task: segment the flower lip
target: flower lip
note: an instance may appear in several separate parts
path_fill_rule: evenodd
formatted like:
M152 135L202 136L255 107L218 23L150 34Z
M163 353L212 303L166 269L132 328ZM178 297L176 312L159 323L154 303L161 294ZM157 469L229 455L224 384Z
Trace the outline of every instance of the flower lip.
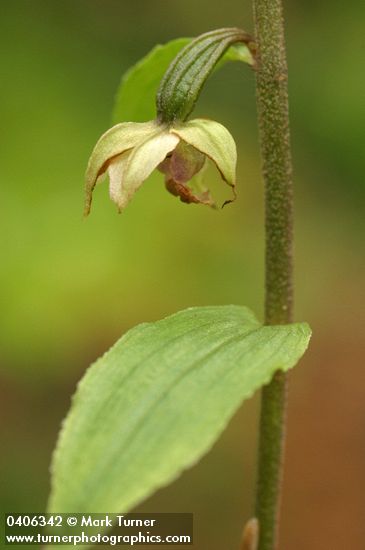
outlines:
M195 203L208 204L213 206L213 202L207 189L202 193L195 193L187 184L192 178L202 170L206 161L206 157L196 149L181 140L172 153L166 156L165 160L157 167L161 172L165 174L165 185L167 190L175 196L179 196L181 201L187 203Z

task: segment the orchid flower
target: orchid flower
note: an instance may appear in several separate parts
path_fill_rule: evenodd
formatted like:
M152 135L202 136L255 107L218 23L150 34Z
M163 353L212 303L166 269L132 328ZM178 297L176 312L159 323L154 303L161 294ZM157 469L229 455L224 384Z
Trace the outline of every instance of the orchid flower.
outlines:
M157 115L156 120L144 123L122 122L114 126L101 136L94 149L90 158L86 174L86 194L85 213L89 214L94 187L106 173L109 177L109 187L110 197L122 212L136 192L155 169L159 169L165 176L166 189L186 203L200 203L214 206L208 190L204 188L198 192L188 185L194 176L201 173L208 159L214 163L223 179L233 189L233 200L235 196L235 176L237 156L235 141L227 129L219 123L208 119L200 119L187 120L195 105L205 81L228 48L238 42L246 44L253 51L252 38L240 29L234 28L223 28L200 35L181 50L171 63L162 80L156 98Z
M205 164L207 158L214 162L224 181L234 189L237 153L235 143L229 131L220 123L205 119L195 119L187 122L180 122L170 125L155 121L143 123L124 122L116 125L103 134L97 143L90 158L86 174L86 200L85 211L87 215L90 210L93 189L106 172L109 177L109 194L121 212L142 184L156 168L165 174L165 187L184 202L214 205L208 191L197 194L187 185L194 175L200 172Z

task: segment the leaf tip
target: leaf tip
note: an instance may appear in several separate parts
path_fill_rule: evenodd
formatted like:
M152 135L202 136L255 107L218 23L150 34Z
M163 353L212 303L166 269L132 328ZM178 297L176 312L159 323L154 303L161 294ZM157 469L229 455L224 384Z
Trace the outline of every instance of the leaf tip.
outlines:
M259 538L259 523L258 519L254 517L249 520L244 527L240 549L241 550L257 550L258 546Z

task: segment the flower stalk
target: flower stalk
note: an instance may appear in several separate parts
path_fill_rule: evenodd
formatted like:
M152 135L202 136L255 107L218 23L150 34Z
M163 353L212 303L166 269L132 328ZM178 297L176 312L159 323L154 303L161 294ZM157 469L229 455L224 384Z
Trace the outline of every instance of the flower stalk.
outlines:
M293 286L292 281L292 249L293 245L292 224L293 201L292 194L292 172L289 127L287 81L287 70L284 35L284 29L281 0L254 0L255 40L257 48L256 69L257 103L265 189L266 256L265 261L265 323L270 324L286 324L292 321ZM277 548L278 528L285 429L286 408L287 376L282 372L277 372L270 384L263 388L262 394L256 512L260 527L259 550L273 550Z
M205 33L199 36L190 43L178 54L169 67L162 80L156 98L157 118L163 122L172 123L176 120L185 121L193 110L206 81L225 52L231 45L240 42L246 44L253 55L255 48L252 37L240 28L222 28Z

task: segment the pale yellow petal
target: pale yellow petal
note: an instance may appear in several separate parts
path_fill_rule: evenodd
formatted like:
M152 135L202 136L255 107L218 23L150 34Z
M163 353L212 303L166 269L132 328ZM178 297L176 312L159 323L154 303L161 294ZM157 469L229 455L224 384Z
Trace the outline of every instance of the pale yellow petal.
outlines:
M96 144L89 160L85 178L86 179L85 190L86 194L85 203L85 213L88 214L90 209L91 204L92 192L98 178L106 169L110 161L116 156L138 145L153 135L161 131L160 126L154 121L143 123L124 122L116 125L103 134Z
M118 206L119 209L123 199L122 187L123 177L126 167L128 161L132 151L131 149L114 158L110 163L107 170L109 178L109 191L110 197Z
M174 127L169 131L178 136L183 140L214 161L224 180L233 187L235 186L235 179L237 156L236 146L233 138L230 133L224 126L217 122L206 119L195 119Z
M134 194L153 171L165 158L165 156L174 150L180 140L178 136L168 132L167 130L163 130L156 135L148 139L138 146L134 148L128 159L128 163L124 172L121 193L119 199L119 206L121 210L129 201Z

